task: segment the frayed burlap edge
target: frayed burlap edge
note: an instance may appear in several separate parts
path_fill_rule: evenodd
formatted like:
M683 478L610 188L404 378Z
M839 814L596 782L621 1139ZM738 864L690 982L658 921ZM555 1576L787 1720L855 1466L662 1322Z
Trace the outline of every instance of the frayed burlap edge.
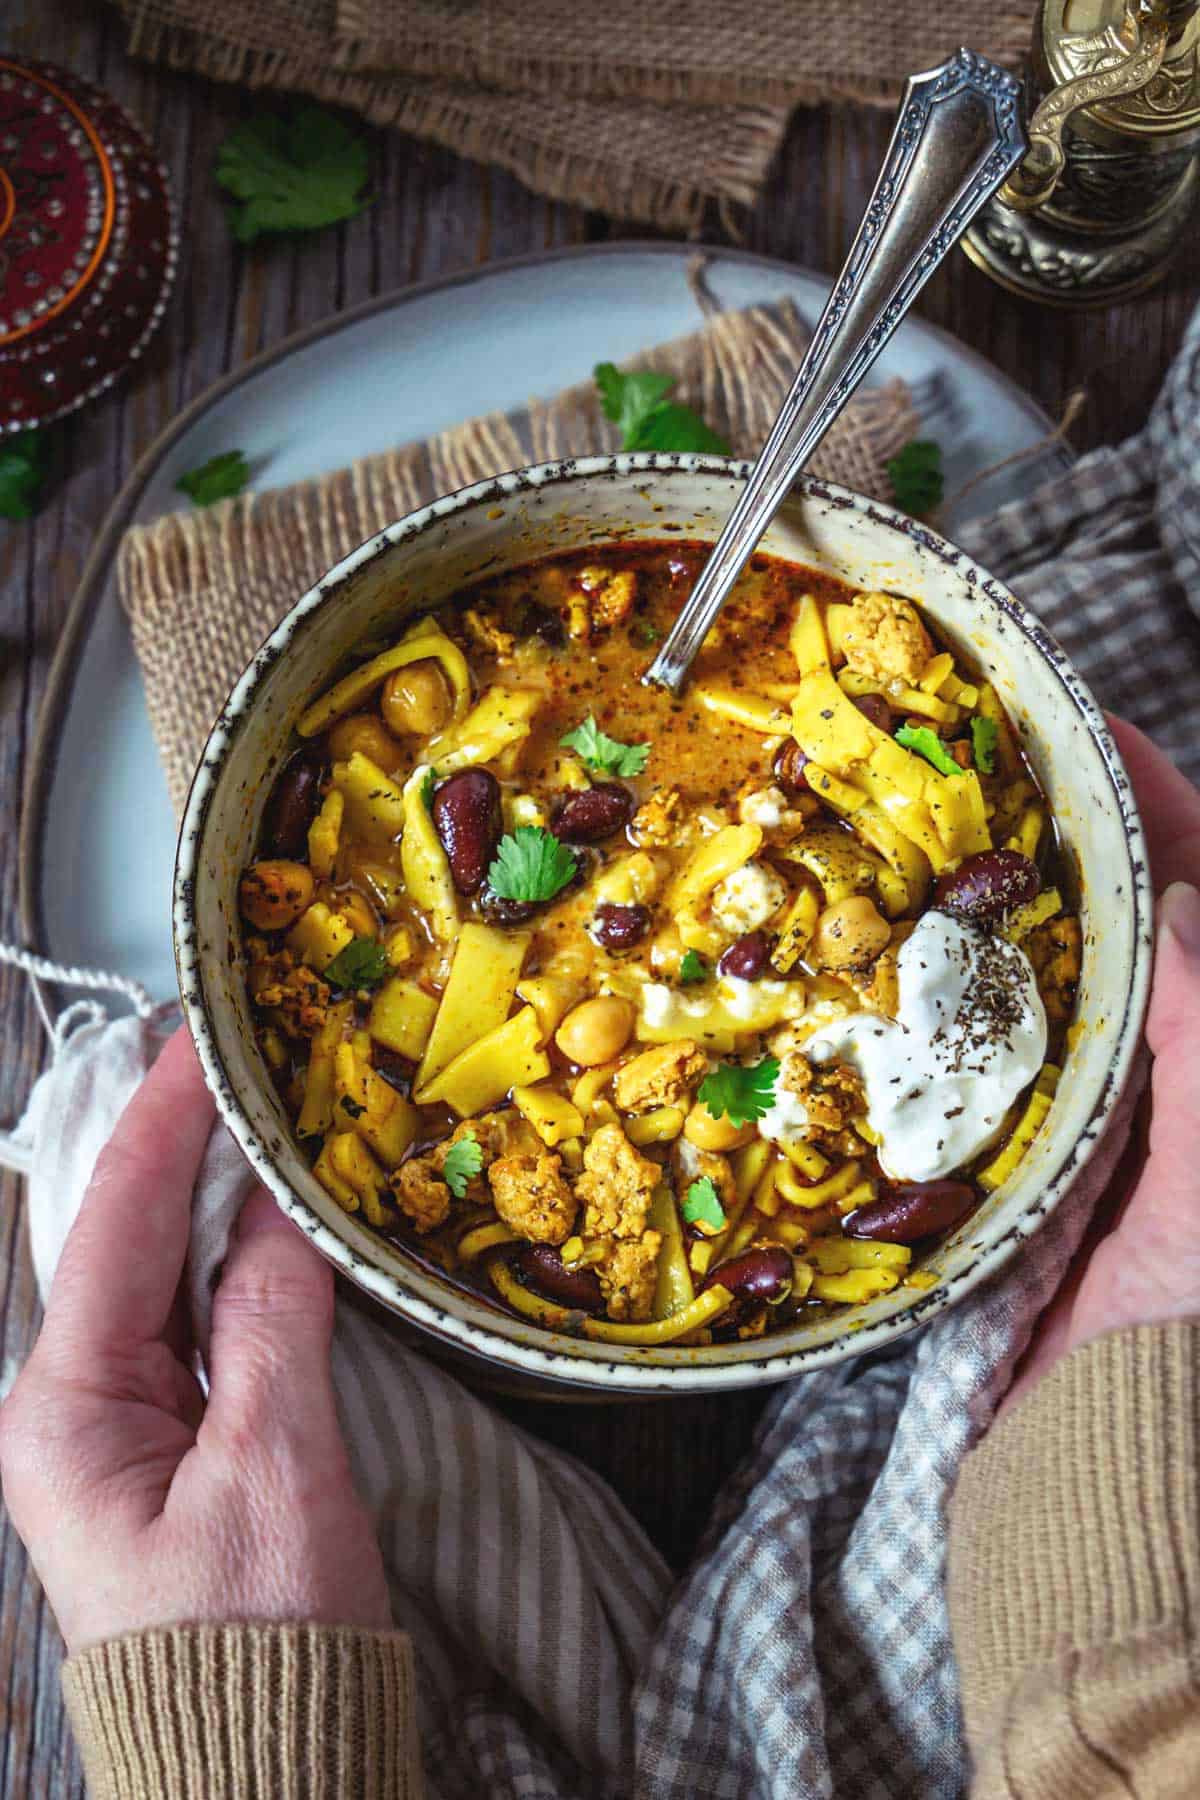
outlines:
M181 813L193 769L232 682L288 607L349 550L432 498L526 463L617 449L617 431L602 415L594 383L588 382L510 414L490 414L417 443L364 459L318 480L239 497L205 510L174 514L128 531L118 554L118 585L144 678L151 723L165 767L172 805ZM757 453L802 356L806 332L791 302L713 317L703 330L630 359L626 368L653 368L676 376L678 397L697 408L741 455ZM898 381L855 398L816 454L813 468L827 478L883 498L890 491L884 464L917 431L917 419L907 387Z
M705 148L688 159L693 174L655 164L675 160L672 129L661 108L622 101L623 121L614 116L614 103L580 98L573 105L574 144L546 142L543 98L392 75L356 73L335 67L330 57L261 50L203 36L186 28L134 18L129 35L129 53L175 68L255 89L292 91L354 110L375 124L397 128L475 161L499 166L545 197L673 230L695 233L711 200L753 205L786 130L788 110L761 105L686 108L681 123ZM606 156L582 147L608 140L612 147Z

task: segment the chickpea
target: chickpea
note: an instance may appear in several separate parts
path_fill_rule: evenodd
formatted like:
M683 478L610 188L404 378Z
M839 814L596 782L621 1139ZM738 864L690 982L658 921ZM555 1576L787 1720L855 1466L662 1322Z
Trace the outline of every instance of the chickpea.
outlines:
M403 753L395 739L373 713L358 713L338 721L329 731L329 745L335 760L346 761L355 750L368 757L387 773L392 773L403 760Z
M313 900L314 882L311 871L301 863L281 859L260 861L251 865L242 876L239 888L239 906L244 917L257 929L267 931L283 930L293 924Z
M725 1152L748 1144L756 1135L755 1125L734 1126L728 1117L714 1118L705 1104L698 1101L691 1107L683 1128L683 1137L698 1149L715 1152Z
M389 729L398 735L429 736L443 728L450 718L451 700L446 681L436 660L428 659L408 665L394 672L384 684L380 710Z
M570 1061L584 1068L596 1067L614 1059L628 1042L633 1030L635 1013L631 1002L617 996L598 996L577 1004L563 1019L555 1035L556 1045Z
M890 943L891 929L867 895L854 895L827 906L818 917L809 954L817 965L833 969L848 969L862 966L874 960Z

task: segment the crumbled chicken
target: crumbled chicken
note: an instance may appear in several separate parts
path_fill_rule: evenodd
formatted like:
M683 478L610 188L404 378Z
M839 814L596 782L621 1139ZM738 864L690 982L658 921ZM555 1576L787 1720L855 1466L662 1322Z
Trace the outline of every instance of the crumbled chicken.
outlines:
M657 1279L657 1263L662 1240L659 1231L647 1230L640 1237L614 1242L608 1255L596 1267L608 1315L613 1320L639 1323L648 1320L651 1313Z
M918 678L934 653L932 643L912 603L898 596L876 593L863 593L855 598L842 632L842 647L850 668L864 675L885 683L897 680L910 684Z
M540 1148L540 1142L518 1114L494 1111L462 1122L429 1152L409 1159L391 1178L391 1186L400 1207L422 1233L438 1228L447 1217L453 1197L442 1173L451 1148L467 1136L473 1138L482 1153L482 1171L468 1180L462 1197L468 1204L485 1204L490 1197L486 1172L498 1157L519 1157L530 1150Z
M718 926L735 938L762 927L788 899L788 887L777 873L766 864L750 861L724 878L712 892L712 915Z
M675 847L680 843L683 826L680 791L674 788L655 791L634 814L628 828L630 837L641 847Z
M421 1235L431 1231L443 1224L450 1211L451 1191L434 1166L434 1154L411 1158L392 1175L389 1186L401 1210Z
M623 1238L639 1237L644 1230L651 1198L662 1173L657 1165L639 1153L618 1124L600 1125L584 1151L584 1170L576 1184L576 1196L585 1206L583 1233L586 1238L612 1236Z
M481 614L473 608L466 608L463 614L463 622L469 637L478 648L497 657L501 661L510 660L514 653L516 642L515 635L499 626L493 617Z
M570 1236L576 1216L577 1202L562 1174L562 1158L556 1154L512 1154L498 1159L488 1168L488 1179L497 1213L502 1221L520 1235L535 1241L559 1246Z
M250 939L247 945L249 960L247 978L250 994L257 1007L274 1012L282 1029L294 1037L311 1037L324 1023L330 995L329 986L308 966L298 962L294 954L286 948L269 954L262 939Z
M592 630L604 630L624 621L632 611L637 592L637 576L634 570L615 572L602 567L590 566L580 570L579 581L588 599Z
M1071 1016L1081 969L1082 940L1079 919L1072 914L1049 920L1031 932L1024 942L1023 947L1036 973L1039 991L1050 1023L1063 1023Z
M846 1064L836 1062L814 1067L800 1051L793 1051L783 1057L778 1078L780 1087L799 1098L807 1111L809 1128L815 1137L837 1148L852 1150L855 1146L853 1141L844 1141L852 1119L866 1114L867 1102L858 1073Z
M621 1112L638 1114L660 1107L677 1106L683 1103L691 1089L707 1069L708 1056L694 1040L684 1038L651 1048L637 1055L618 1070L613 1080L613 1094L616 1105Z

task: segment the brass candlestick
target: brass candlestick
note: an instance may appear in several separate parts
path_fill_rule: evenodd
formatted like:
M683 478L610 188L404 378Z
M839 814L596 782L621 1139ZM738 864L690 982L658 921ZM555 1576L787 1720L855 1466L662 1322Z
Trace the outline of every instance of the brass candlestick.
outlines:
M1200 0L1041 0L1028 76L1030 151L962 240L965 253L994 279L1019 294L1063 306L1099 305L1138 292L1162 277L1187 227L1200 176Z

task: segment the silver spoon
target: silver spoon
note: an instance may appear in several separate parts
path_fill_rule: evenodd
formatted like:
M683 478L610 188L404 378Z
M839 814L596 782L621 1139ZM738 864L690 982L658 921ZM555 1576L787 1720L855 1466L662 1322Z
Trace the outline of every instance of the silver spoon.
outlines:
M1027 145L1019 114L1020 84L1014 77L982 57L962 48L942 66L907 80L896 126L868 208L795 380L742 493L671 632L642 680L677 693L725 598L773 518L796 477L928 280L973 218L1024 155Z

